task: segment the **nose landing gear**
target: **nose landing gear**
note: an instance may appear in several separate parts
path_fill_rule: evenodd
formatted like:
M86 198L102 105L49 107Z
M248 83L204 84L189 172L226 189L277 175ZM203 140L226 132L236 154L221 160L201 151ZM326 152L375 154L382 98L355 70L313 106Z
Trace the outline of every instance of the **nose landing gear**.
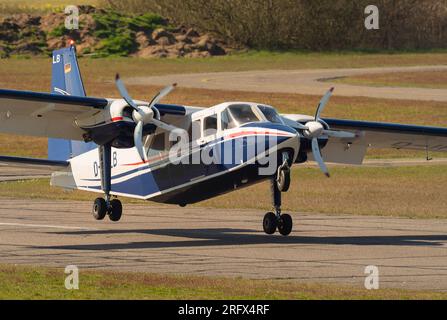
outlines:
M288 161L288 157L284 157L283 162L283 164L278 168L277 172L276 183L278 188L280 192L287 192L289 189L291 180L290 173L290 169Z

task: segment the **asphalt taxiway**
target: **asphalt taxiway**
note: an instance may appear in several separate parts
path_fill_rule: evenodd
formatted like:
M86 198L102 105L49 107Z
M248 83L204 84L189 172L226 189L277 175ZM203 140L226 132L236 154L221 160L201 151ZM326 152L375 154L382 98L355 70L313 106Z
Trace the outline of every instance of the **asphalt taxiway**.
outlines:
M367 216L353 216L292 213L295 225L292 235L288 237L265 235L262 231L261 221L264 213L256 210L184 208L146 204L125 206L125 214L119 223L93 220L90 214L91 202L8 200L3 198L0 205L0 263L15 264L41 265L64 268L68 265L77 265L81 271L89 268L162 273L173 273L251 278L256 279L284 279L311 282L332 282L363 286L365 279L365 267L371 265L379 267L381 287L447 291L447 220L420 220Z
M354 85L333 82L332 80L352 76L374 74L408 72L420 72L447 71L447 66L433 66L391 67L341 69L284 70L274 70L230 72L179 74L145 77L136 77L127 79L125 83L137 85L158 85L163 86L169 83L178 83L179 87L219 90L226 90L260 92L305 94L321 96L332 86L336 86L336 96L361 97L406 100L447 102L447 89L416 88L394 87L378 87Z

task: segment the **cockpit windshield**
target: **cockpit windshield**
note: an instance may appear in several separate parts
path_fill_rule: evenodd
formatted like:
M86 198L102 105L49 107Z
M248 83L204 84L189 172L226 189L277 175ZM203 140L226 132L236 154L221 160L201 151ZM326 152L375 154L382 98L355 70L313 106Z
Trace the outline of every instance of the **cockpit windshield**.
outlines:
M258 105L258 107L266 118L269 121L273 123L283 124L283 122L280 116L276 110L274 108L263 105Z
M261 120L250 105L244 104L235 104L231 105L223 111L221 116L222 122L222 129L229 129L237 127L243 124L253 122L257 122L261 121Z

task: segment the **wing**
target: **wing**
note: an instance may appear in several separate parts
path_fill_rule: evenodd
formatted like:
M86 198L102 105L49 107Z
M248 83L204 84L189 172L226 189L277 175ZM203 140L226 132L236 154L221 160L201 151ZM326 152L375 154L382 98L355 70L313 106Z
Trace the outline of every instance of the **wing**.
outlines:
M402 149L421 150L441 152L447 152L447 128L408 125L383 123L333 119L324 119L327 124L333 129L338 130L357 132L363 134L360 140L369 147L374 148L385 148Z
M59 161L40 159L24 158L5 156L0 156L0 165L4 166L24 168L35 168L40 169L44 168L52 171L63 168L67 168L69 165L69 161Z
M358 137L351 142L341 139L334 139L328 143L327 156L328 161L339 163L346 163L346 158L350 164L349 158L355 156L356 163L362 163L365 154L360 161L360 154L364 152L366 154L367 148L388 148L400 150L403 149L440 152L447 152L447 128L420 126L396 124L372 122L332 119L324 119L327 124L334 130L350 131L357 134ZM346 157L347 153L351 155Z
M323 157L327 162L351 164L361 164L368 148L382 148L418 150L440 152L447 152L447 128L409 125L387 123L334 119L327 118L322 120L327 123L331 130L353 132L357 138L342 139L338 138L330 138L322 152ZM304 124L309 120L306 116L294 115L285 115L288 124L293 126L292 122Z
M5 90L0 90L0 132L36 136L74 140L82 140L83 130L78 127L74 122L77 117L85 117L90 114L93 116L106 107L110 102L106 99L60 95L25 91Z

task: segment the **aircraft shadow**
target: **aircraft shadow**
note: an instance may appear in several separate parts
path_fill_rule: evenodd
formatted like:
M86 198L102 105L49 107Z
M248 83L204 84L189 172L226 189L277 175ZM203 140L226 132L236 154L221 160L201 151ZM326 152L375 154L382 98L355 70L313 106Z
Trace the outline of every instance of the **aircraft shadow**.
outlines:
M73 235L80 235L84 236L93 235L107 235L140 234L186 238L188 239L168 240L162 240L100 244L61 245L57 246L33 246L33 248L67 250L115 250L173 248L242 245L272 244L337 245L378 246L443 246L447 241L447 235L410 235L388 236L344 236L330 237L296 236L283 237L279 235L269 236L257 231L245 229L219 228L211 229L130 229L108 230L68 231L55 233L66 236Z

